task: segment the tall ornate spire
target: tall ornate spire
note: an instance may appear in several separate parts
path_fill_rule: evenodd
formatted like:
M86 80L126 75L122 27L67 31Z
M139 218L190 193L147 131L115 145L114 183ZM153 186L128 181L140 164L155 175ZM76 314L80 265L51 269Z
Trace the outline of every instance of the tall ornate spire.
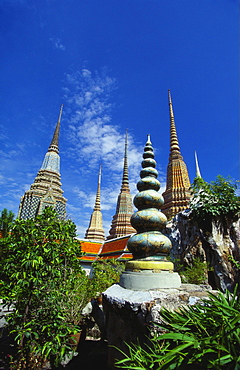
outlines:
M102 216L100 204L100 197L101 177L101 164L100 166L98 180L98 185L97 190L95 203L92 215L90 220L88 229L86 230L85 239L97 240L101 240L103 241L105 239L104 232L102 224Z
M131 225L130 220L131 216L133 212L132 198L130 193L128 175L128 135L126 130L125 143L125 150L124 159L123 174L121 187L117 202L116 213L113 217L111 228L109 232L109 236L106 238L109 239L116 238L122 236L128 235L136 232Z
M195 150L195 158L196 172L196 177L201 177L199 178L203 177L201 175L199 166L198 161L197 154Z
M165 202L162 208L162 212L169 218L173 217L177 213L187 208L190 197L190 182L188 173L186 165L183 160L180 150L179 142L178 141L175 122L171 97L170 90L168 90L169 107L170 119L170 153L168 166L167 171L167 183L165 192L163 194L164 200Z
M33 183L28 191L27 190L21 199L18 214L18 218L26 219L33 218L42 213L43 209L48 206L52 206L56 211L60 219L64 219L66 216L66 203L67 199L63 197L63 190L61 189L60 174L60 160L58 142L59 138L60 124L63 105L61 105L59 117L51 143L45 156L41 167Z

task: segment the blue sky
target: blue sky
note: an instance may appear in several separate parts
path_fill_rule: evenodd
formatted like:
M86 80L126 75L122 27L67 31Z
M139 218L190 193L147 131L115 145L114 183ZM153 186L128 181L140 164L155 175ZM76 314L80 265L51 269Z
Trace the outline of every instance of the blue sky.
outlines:
M132 194L136 193L135 186L138 179L143 148L149 133L151 136L163 191L165 184L169 150L169 116L167 90L171 90L176 125L181 151L188 168L191 182L195 175L194 151L196 150L202 175L206 181L213 181L219 173L239 181L239 33L239 0L40 0L0 0L0 102L0 210L5 207L17 214L20 198L32 183L39 169L50 142L58 116L60 105L64 103L60 140L61 169L62 187L68 202L67 213L78 226L79 236L83 237L89 221L95 198L99 165L102 162L102 209L105 231L109 230L112 217L115 213L116 200L120 187L122 174L125 129L129 131L129 175Z

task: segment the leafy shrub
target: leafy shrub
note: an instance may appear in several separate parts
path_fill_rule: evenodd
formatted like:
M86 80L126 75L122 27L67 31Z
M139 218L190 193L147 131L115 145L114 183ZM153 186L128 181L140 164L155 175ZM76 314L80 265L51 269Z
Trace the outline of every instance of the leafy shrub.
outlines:
M122 262L118 261L115 259L101 259L96 261L92 264L93 270L93 274L92 283L96 292L102 292L112 285L119 282L121 273L125 268L125 264Z
M4 238L7 237L8 234L10 230L14 217L14 213L11 211L9 211L5 208L1 211L0 216L0 231L2 235L0 235Z
M18 353L12 368L29 369L39 369L45 359L53 359L57 365L71 349L68 345L68 334L72 333L78 329L75 322L68 321L71 304L70 293L75 286L77 281L82 288L82 280L86 277L81 268L78 257L82 256L76 236L76 226L70 221L63 221L58 219L55 211L47 207L41 215L29 220L16 220L11 227L11 234L8 239L7 246L7 252L0 265L4 278L0 287L0 296L7 304L11 304L15 309L7 318L9 331L14 335L18 348Z
M240 198L236 194L236 186L230 179L226 179L219 175L216 180L210 183L205 182L202 178L196 177L191 187L192 192L193 196L190 202L189 206L192 210L194 216L198 219L205 219L211 216L228 216L232 217L240 214Z
M6 247L10 231L14 217L14 213L11 211L9 211L5 208L1 211L0 216L0 258L3 259L6 252ZM2 277L2 272L0 269L0 280Z
M165 323L161 324L161 328L165 333L161 335L156 334L151 341L151 345L144 349L138 344L128 344L129 354L124 354L124 358L117 362L117 366L123 369L142 370L154 369L155 370L168 370L177 369L181 370L190 369L202 370L207 369L218 369L235 370L240 369L240 298L237 294L237 288L233 293L223 293L219 292L215 295L209 292L209 298L193 306L186 308L182 308L177 312L171 312L165 309L161 311L161 315Z
M185 267L182 263L181 265L179 260L174 261L175 268L175 272L176 271L180 274L182 283L197 284L203 284L207 283L208 279L207 274L208 267L206 263L206 262L201 261L199 257L195 258L191 266Z

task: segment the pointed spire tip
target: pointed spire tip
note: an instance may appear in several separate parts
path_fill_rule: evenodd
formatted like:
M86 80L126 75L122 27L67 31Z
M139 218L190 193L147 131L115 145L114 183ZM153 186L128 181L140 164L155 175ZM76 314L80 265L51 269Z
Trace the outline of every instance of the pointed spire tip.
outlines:
M171 93L170 89L168 89L168 92L169 104L173 103L172 102L171 97Z
M148 134L147 137L147 144L152 144L151 141L150 134Z

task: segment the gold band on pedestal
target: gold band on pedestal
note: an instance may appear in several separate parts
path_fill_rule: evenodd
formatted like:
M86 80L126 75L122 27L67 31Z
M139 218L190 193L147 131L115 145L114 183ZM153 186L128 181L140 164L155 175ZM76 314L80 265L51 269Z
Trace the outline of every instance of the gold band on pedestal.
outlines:
M126 270L166 270L170 271L169 270L173 271L174 267L173 263L169 261L147 261L135 260L131 260L126 263Z

